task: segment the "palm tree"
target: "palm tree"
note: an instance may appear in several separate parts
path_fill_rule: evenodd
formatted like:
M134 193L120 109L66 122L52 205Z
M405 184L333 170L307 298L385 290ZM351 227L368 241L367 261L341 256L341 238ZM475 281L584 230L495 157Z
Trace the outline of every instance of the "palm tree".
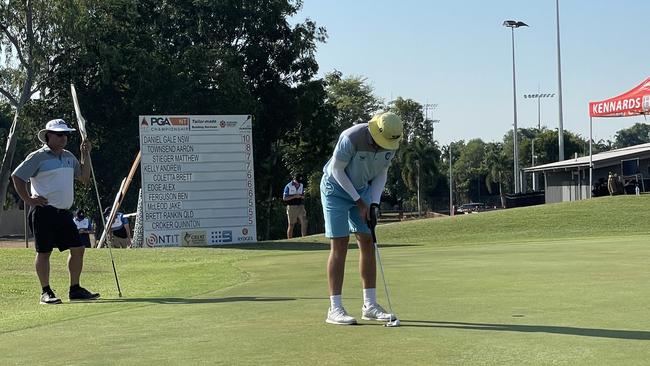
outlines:
M486 176L486 185L488 190L492 195L492 191L494 184L498 184L502 208L505 208L505 195L503 191L503 186L507 180L507 171L508 173L507 159L504 153L502 143L487 143L484 158L482 163Z
M424 192L434 189L437 183L439 176L438 166L440 158L440 152L436 145L428 142L422 138L417 137L400 148L398 158L401 163L401 176L408 189L419 196Z

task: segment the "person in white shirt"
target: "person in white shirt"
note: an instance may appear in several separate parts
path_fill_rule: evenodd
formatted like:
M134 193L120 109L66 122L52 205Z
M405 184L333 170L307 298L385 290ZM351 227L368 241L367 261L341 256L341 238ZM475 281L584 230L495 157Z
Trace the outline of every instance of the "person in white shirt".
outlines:
M75 216L73 220L78 230L81 242L87 248L91 248L90 238L89 234L93 232L92 225L90 218L86 217L83 209L78 209Z
M112 248L131 248L132 242L130 227L128 219L124 216L122 212L117 212L113 221L111 224L111 230L108 237L108 240ZM108 223L111 208L107 207L104 212L106 222Z
M285 186L283 194L283 200L287 206L287 216L288 220L287 237L290 240L293 236L294 227L297 222L300 222L301 234L303 237L307 235L307 217L304 205L304 186L299 181L297 174L293 174L292 181Z
M72 215L69 210L74 200L74 178L85 184L89 181L90 173L89 156L91 149L90 143L85 139L80 146L81 162L69 151L64 149L67 144L70 133L76 130L69 127L63 119L55 119L48 122L44 128L38 132L38 139L44 143L43 147L29 154L23 162L11 173L15 189L25 204L31 206L29 223L34 234L36 252L35 267L42 289L40 304L58 304L62 302L50 287L50 255L54 248L64 251L69 249L68 268L70 275L69 300L92 300L100 298L100 294L91 292L80 286L79 282L82 270L85 248L79 237L79 233L73 222ZM31 184L31 193L27 188L28 180Z

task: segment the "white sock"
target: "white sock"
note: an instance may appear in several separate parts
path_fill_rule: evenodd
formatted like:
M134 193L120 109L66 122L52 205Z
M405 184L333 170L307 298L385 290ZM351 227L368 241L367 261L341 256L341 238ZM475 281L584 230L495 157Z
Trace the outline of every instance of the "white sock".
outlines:
M376 289L374 288L366 288L368 289L363 289L364 305L369 305L376 304Z
M342 302L341 295L332 295L334 296L330 296L331 307L332 309L340 307L342 307Z

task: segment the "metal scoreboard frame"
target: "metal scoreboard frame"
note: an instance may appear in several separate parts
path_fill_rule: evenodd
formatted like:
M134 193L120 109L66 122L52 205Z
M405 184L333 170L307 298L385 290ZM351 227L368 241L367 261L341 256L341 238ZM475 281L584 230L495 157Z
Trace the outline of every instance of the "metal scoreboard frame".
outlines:
M252 117L248 115L147 115L138 117L140 134L143 226L145 247L208 246L253 242L257 240L252 130Z

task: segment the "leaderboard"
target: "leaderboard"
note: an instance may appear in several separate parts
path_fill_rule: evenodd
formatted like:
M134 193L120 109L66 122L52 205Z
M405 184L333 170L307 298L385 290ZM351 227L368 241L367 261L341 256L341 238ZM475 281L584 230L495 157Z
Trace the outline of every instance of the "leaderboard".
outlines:
M149 247L190 246L209 246L256 241L255 189L253 167L252 121L251 115L184 115L139 116L143 205L144 244Z

